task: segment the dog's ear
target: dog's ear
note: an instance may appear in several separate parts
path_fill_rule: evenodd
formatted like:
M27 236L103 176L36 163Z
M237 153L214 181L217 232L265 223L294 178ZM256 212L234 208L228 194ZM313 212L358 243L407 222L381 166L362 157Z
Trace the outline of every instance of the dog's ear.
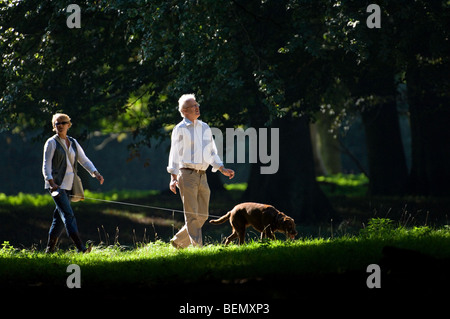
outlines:
M276 219L276 224L278 228L282 228L285 227L286 223L287 222L289 217L288 217L284 214L281 213L280 215L279 213Z
M285 216L284 214L280 212L281 213L277 214L276 219L277 223L282 224L284 220Z
M285 227L291 227L295 228L295 224L294 219L288 216L285 216L282 222L284 226L285 224Z

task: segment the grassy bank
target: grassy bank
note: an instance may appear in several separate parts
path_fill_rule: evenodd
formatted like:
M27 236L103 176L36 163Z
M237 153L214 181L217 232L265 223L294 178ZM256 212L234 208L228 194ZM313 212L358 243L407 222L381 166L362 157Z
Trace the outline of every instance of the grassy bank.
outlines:
M318 238L285 241L252 242L242 246L233 245L226 247L220 244L210 244L200 249L196 248L177 250L162 241L152 242L135 249L126 249L120 246L96 246L91 254L79 254L73 251L63 251L50 255L37 251L16 248L4 242L0 251L0 283L24 286L64 286L67 275L66 268L69 264L78 264L83 272L83 287L114 287L122 285L149 286L162 284L198 282L208 280L216 281L253 280L278 275L284 277L298 277L310 275L338 274L356 271L364 272L367 265L382 262L384 246L410 250L434 260L443 260L450 259L450 228L433 229L426 227L417 227L409 229L393 227L389 220L372 220L368 227L357 236L344 236L331 239Z
M297 225L299 239L292 241L258 241L259 235L250 228L247 233L246 245L225 247L220 242L232 232L228 223L217 226L206 223L203 229L205 247L176 250L167 242L183 223L183 214L88 200L82 203L73 203L73 208L84 240L93 240L95 245L92 253L84 255L76 253L71 242L63 234L60 249L50 256L43 253L54 206L49 195L32 195L0 196L0 287L11 294L15 300L28 303L39 298L58 298L64 302L75 294L79 299L128 301L124 305L157 305L160 299L173 302L168 309L176 311L182 302L195 301L201 305L206 299L216 302L269 302L272 307L276 300L301 300L303 305L320 300L327 304L338 299L338 306L352 304L360 295L372 302L380 299L385 302L385 292L394 292L388 297L395 303L398 295L422 296L450 285L450 229L447 225L448 199L416 198L375 198L363 196L367 185L363 176L337 176L318 180L344 221L340 224L329 222L319 225ZM179 197L169 193L146 191L121 191L101 194L87 193L87 197L177 209L182 209ZM211 201L210 214L222 215L236 203L246 188L245 184L225 185L227 192L215 193ZM382 294L367 288L366 281L368 277L367 268L371 263L381 266ZM80 266L82 290L68 289L65 283L69 275L67 268L71 263ZM287 309L289 314L300 305L293 301Z

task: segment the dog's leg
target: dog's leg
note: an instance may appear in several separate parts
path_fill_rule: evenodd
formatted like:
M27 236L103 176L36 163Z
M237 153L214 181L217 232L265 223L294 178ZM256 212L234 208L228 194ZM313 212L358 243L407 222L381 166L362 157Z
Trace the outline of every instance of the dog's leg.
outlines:
M269 238L273 240L276 239L276 238L272 230L270 225L267 225L261 233L261 240L263 240L263 238Z
M227 245L236 238L238 237L238 234L233 230L232 234L228 237L227 238L225 242L225 245Z
M239 240L239 245L240 245L244 244L245 238L245 230L243 231L239 233L238 232Z
M261 233L261 240L263 240L263 238L269 238L270 236L271 230L270 225L266 225Z
M240 245L244 244L245 238L245 233L246 227L241 225L236 225L235 228L235 230L239 239L239 245Z

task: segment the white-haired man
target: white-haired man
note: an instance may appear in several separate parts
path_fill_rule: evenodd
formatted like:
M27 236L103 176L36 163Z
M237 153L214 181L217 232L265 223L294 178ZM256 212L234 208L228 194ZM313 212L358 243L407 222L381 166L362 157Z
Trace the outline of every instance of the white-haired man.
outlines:
M199 120L200 112L200 106L197 102L194 94L183 94L178 101L179 107L179 112L184 119L173 128L171 139L171 146L167 171L171 174L170 189L175 195L177 186L179 189L184 208L185 220L185 224L171 240L172 245L177 248L183 248L187 247L191 244L194 246L202 246L202 234L201 229L208 217L208 211L210 195L210 190L207 181L206 170L211 164L213 172L219 171L224 175L232 179L236 173L233 170L225 168L218 154L217 150L210 127L205 123Z

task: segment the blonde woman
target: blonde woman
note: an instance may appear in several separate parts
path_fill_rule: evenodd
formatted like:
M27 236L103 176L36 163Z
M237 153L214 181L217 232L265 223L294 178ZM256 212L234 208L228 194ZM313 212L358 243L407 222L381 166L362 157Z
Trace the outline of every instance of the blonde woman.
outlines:
M67 132L72 125L70 117L66 114L58 113L52 117L52 127L56 134L47 140L44 146L42 171L45 181L45 188L51 193L56 206L53 215L53 220L49 232L46 254L54 252L58 240L62 232L65 228L68 235L73 241L79 252L90 252L91 247L87 248L81 241L75 217L70 204L70 196L73 185L74 178L77 171L78 163L102 184L104 180L93 164L87 157L82 148L74 138L67 136Z

